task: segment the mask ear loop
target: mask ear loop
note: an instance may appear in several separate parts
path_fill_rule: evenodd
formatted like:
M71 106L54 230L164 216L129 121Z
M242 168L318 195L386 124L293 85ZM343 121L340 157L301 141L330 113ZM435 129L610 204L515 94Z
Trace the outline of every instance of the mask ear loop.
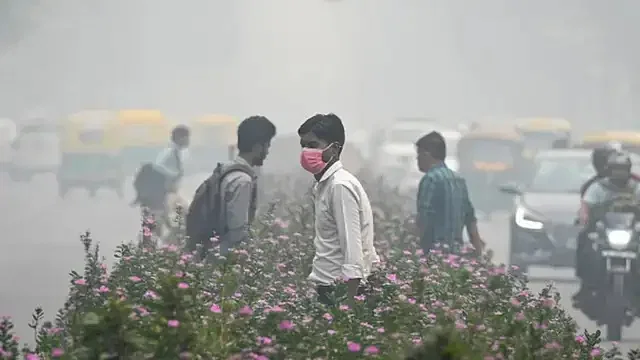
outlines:
M342 147L341 146L339 143L335 142L334 142L330 144L323 150L325 151L329 149L335 145L337 147L338 151L340 151ZM327 164L329 164L335 159L337 155L333 155L327 162Z

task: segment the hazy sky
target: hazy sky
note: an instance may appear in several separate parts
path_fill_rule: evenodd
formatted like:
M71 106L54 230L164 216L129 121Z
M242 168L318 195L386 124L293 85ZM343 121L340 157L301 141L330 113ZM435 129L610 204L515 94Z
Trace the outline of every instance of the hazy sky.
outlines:
M47 1L28 0L37 4L28 9L30 16L4 26L19 40L0 53L0 103L7 114L17 118L33 107L59 115L84 108L157 107L182 120L206 112L227 112L242 116L260 112L273 118L280 125L290 127L309 113L334 111L358 125L378 124L398 115L433 115L454 121L486 115L513 116L565 116L587 127L605 123L633 124L633 114L628 59L629 47L637 46L634 18L629 14L637 2L617 0L604 7L595 0L540 1L386 0L268 0L194 0L180 2L167 0ZM5 0L4 8L20 8L16 0ZM624 33L627 38L613 42L617 33Z

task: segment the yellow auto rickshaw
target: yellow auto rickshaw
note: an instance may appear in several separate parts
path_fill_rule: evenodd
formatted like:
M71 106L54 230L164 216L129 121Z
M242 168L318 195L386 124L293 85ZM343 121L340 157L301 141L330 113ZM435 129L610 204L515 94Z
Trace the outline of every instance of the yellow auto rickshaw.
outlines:
M640 154L640 132L628 131L607 131L603 132L589 133L583 136L580 143L575 146L581 148L593 149L615 143L619 144L624 150L638 154Z
M212 172L218 162L223 162L231 159L235 156L237 136L237 129L238 123L235 117L227 115L208 115L197 118L191 125L191 142L189 150L189 158L185 165L187 173L208 172Z
M124 175L119 154L121 142L116 112L95 110L80 112L72 115L64 121L60 128L61 150L61 161L57 173L59 195L63 197L74 188L86 188L92 198L100 188L108 188L114 190L119 197L124 197Z
M170 139L171 125L169 121L161 111L155 110L120 110L117 115L120 135L121 135L121 145L120 154L125 172L131 174L135 172L143 163L153 162L161 151L168 146Z
M462 136L458 143L457 149L459 165L459 171L465 178L475 206L479 211L488 216L493 212L499 210L509 210L512 206L512 198L500 192L499 187L502 183L522 182L526 179L532 162L525 157L524 146L521 136L515 131L506 129L484 128L480 127Z
M530 151L536 152L536 151L554 148L568 148L571 140L571 133L572 127L570 122L561 118L526 118L519 121L516 126L516 129L523 139L525 147Z

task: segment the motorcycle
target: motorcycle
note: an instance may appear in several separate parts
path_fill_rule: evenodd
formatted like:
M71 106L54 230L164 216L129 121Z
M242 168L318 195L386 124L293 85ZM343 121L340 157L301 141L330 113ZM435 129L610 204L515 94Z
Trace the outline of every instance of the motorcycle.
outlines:
M599 217L587 235L596 255L596 262L593 266L597 266L600 286L597 291L599 306L594 307L596 311L595 317L599 326L606 325L606 338L610 341L621 341L622 327L631 325L635 316L636 307L635 298L638 293L637 288L640 267L638 267L638 253L640 249L640 204L627 204L623 206L614 206L608 205L603 215Z

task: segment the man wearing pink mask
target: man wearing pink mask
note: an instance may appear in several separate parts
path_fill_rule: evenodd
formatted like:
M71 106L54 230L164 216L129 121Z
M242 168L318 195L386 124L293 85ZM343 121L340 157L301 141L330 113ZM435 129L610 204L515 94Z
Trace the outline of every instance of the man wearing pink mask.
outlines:
M369 199L363 187L356 177L344 168L340 160L340 155L345 142L345 131L341 119L334 114L317 114L305 121L298 130L302 149L300 161L302 167L313 175L317 182L314 186L315 216L315 236L314 243L316 251L309 279L317 285L319 301L329 305L335 303L333 293L336 280L343 279L347 281L348 291L347 301L352 301L353 297L359 294L379 259L373 242L374 234L373 215Z

